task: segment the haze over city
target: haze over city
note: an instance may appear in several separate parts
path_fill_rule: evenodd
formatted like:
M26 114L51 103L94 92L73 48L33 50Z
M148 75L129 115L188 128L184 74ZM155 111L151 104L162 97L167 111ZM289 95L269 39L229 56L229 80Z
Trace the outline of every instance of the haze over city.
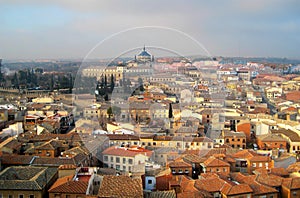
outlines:
M283 57L299 59L300 41L300 26L299 1L294 0L282 1L277 0L253 1L240 1L236 0L220 1L150 1L146 2L140 1L99 1L95 0L81 1L66 0L60 1L43 1L33 0L25 1L3 0L0 7L0 21L1 25L0 38L1 47L0 54L3 59L30 59L53 58L83 58L99 42L115 33L131 28L146 26L160 26L175 29L186 33L198 41L214 56L236 56ZM162 44L166 38L164 35L155 38L156 43L139 40L133 45L135 46ZM106 54L101 55L105 57L112 57L116 55L114 50L118 45L117 41L112 47L106 46ZM178 40L176 42L169 44L169 48L185 45L184 41ZM138 36L133 31L129 39L134 42ZM193 48L185 54L196 54L199 49ZM129 43L121 43L125 49L132 47Z

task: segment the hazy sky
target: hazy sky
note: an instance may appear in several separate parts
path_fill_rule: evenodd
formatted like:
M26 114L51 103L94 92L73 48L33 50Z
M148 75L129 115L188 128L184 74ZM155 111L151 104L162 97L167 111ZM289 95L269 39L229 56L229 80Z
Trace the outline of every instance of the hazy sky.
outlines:
M0 57L6 59L69 58L82 58L101 41L113 34L129 28L145 26L159 26L176 29L190 35L203 45L212 56L263 56L296 58L300 59L300 0L213 0L205 1L197 0L193 1L163 0L153 1L109 0L105 1L97 0L25 0L0 0ZM149 38L144 38L140 31L131 31L128 38L124 35L118 40L115 36L113 40L99 47L105 48L106 56L114 57L118 48L122 49L119 53L127 49L144 45L157 46L161 43L167 43L167 48L174 49L184 45L181 53L198 53L197 49L192 47L190 52L185 51L187 39L180 39L174 36L172 41L166 33L162 33L161 36L152 36L155 31L143 31Z

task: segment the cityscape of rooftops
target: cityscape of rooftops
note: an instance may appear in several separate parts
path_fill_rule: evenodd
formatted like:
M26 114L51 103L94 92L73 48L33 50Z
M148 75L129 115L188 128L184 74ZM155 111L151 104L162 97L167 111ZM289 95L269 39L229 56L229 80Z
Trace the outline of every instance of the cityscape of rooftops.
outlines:
M105 198L109 197L124 198L186 198L190 197L209 198L285 198L300 197L300 16L299 12L300 2L293 0L284 1L276 0L178 1L140 1L68 0L40 1L2 0L0 7L0 198Z

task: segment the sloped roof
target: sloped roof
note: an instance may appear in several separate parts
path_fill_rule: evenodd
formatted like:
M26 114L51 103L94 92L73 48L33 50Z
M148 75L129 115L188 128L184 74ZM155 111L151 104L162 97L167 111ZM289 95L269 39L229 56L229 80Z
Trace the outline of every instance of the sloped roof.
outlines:
M296 177L294 178L285 178L282 183L282 185L290 189L298 189L299 191L300 187L300 177Z
M158 191L150 192L150 193L148 197L149 198L176 198L176 195L175 190L169 190L167 191Z
M51 193L62 193L77 194L81 194L85 195L87 190L88 184L88 182L86 181L67 181L55 187L50 189L48 192ZM58 180L57 182L59 182Z
M44 189L45 185L49 183L57 173L57 169L55 168L36 167L20 166L12 166L5 169L5 170L0 173L0 189L3 190L40 190Z
M127 198L131 198L133 197L138 198L142 198L143 196L143 192L142 181L139 177L139 179L135 178L133 179L128 176L124 176L122 175L120 176L103 176L103 180L99 189L98 194L99 197L112 197Z
M207 167L230 167L230 164L214 157L212 157L208 158L208 159L204 161L204 165Z
M223 179L217 178L210 178L206 179L200 179L196 180L195 185L196 188L200 190L204 190L211 193L214 192L219 192L224 184L226 183Z
M225 183L221 189L221 192L226 195L237 195L241 194L252 193L253 191L248 184L241 184L235 185L227 183Z

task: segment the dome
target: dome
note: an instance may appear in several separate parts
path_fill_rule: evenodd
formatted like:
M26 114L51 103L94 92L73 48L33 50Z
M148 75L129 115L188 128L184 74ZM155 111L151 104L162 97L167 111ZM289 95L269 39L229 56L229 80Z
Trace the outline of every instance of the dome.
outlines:
M150 62L152 61L152 57L145 49L145 45L143 49L136 57L136 61L141 62Z

